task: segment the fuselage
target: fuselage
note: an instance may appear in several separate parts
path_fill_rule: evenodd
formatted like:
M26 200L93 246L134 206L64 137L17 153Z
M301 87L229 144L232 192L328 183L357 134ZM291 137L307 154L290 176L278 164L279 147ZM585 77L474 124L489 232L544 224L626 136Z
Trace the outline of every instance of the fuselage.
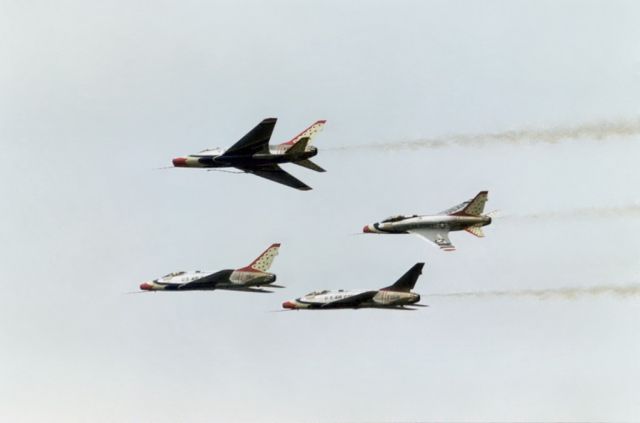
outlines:
M324 290L322 291L316 291L294 300L285 301L282 306L287 309L317 309L326 308L331 303L336 301L347 300L351 298L370 291L362 290ZM397 307L417 303L420 299L420 295L412 292L402 292L386 290L379 290L371 299L356 305L346 305L342 306L338 305L328 308L374 308Z
M308 159L318 154L317 148L313 146L307 146L303 152L297 153L286 153L291 146L287 145L278 145L274 146L269 146L269 153L256 153L252 155L225 155L225 149L213 149L205 150L197 154L190 155L183 157L174 158L172 162L175 167L213 168L230 167L257 166L269 164L276 164L300 161Z
M206 290L223 289L237 289L267 285L276 281L276 275L268 272L247 271L228 269L215 272L197 271L188 271L174 272L152 281L141 284L140 289L148 291Z
M491 218L487 216L467 216L445 215L426 215L424 216L412 215L410 216L396 216L368 225L363 228L363 232L368 233L376 233L405 234L414 229L436 229L452 231L458 231L474 226L485 226L491 224Z

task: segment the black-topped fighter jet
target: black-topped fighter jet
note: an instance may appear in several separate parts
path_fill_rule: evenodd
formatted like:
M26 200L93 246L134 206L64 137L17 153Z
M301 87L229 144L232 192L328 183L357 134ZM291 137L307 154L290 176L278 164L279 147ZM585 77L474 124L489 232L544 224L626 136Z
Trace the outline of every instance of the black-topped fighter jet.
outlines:
M216 272L204 271L186 271L174 272L149 282L142 283L139 288L144 291L160 291L227 290L269 293L273 292L262 288L284 288L279 285L275 285L276 275L268 271L274 259L278 254L280 243L275 243L270 246L250 264L242 268L221 270Z
M427 305L418 304L421 295L411 292L423 270L424 263L417 263L393 284L385 288L373 290L329 290L315 291L297 299L286 301L282 304L283 309L299 310L303 309L316 310L324 310L349 308L353 309L366 308L378 308L402 310L411 310L415 307L423 307Z
M318 154L317 148L311 145L313 138L323 127L326 122L325 120L319 120L291 140L287 142L273 146L268 145L276 122L277 118L266 118L236 143L226 150L218 148L204 150L199 153L173 159L174 167L217 168L234 167L244 172L249 173L301 190L310 190L311 188L279 167L278 164L285 163L292 163L319 172L324 172L325 170L308 159Z

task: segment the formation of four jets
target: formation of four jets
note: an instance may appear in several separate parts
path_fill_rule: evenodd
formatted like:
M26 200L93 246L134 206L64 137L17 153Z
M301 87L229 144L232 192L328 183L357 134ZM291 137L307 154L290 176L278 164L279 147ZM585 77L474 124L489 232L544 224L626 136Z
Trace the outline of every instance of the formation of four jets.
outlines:
M319 152L311 143L314 137L323 127L326 121L320 119L290 141L270 147L269 143L277 118L266 118L228 149L208 149L199 153L173 159L174 167L209 168L231 167L301 190L310 190L310 187L280 168L279 163L293 163L320 172L326 171L309 159ZM388 234L415 234L447 251L456 250L449 238L449 232L464 230L478 237L484 237L482 227L491 224L491 217L483 213L488 197L488 191L482 191L473 198L435 215L397 215L363 227L363 233ZM263 293L274 292L264 288L285 288L275 284L276 275L268 271L278 253L280 244L271 245L249 265L236 269L227 269L214 272L200 271L186 271L174 272L149 282L141 283L140 290L147 291L230 290ZM385 308L404 309L420 306L420 295L412 291L425 263L417 263L393 284L379 290L359 290L315 291L297 299L283 302L282 308L289 309Z

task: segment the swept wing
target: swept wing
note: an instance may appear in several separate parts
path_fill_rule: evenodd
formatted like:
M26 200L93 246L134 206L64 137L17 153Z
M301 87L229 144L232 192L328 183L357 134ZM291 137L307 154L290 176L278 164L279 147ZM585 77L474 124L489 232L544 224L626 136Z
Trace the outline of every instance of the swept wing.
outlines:
M252 167L237 167L240 169L245 171L281 184L301 190L311 190L311 187L308 186L301 181L285 171L276 164L269 164L267 165Z
M277 120L276 118L267 118L262 121L242 138L228 149L225 152L221 157L228 156L249 156L258 153L269 153L269 148L268 144Z
M326 303L321 306L321 308L340 308L357 307L363 303L370 300L374 298L378 291L368 291L358 294L345 298Z
M187 282L180 285L179 286L180 289L216 289L218 284L220 283L221 277L226 276L226 271L221 271L203 277L190 282Z
M427 240L436 244L440 248L446 251L451 251L455 249L449 238L449 231L437 229L409 229L408 232L419 236Z

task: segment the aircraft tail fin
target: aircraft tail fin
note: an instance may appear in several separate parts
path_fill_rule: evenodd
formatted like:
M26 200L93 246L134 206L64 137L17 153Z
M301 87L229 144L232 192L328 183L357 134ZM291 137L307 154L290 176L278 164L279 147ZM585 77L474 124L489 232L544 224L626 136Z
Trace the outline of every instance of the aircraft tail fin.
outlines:
M259 256L250 264L242 269L237 269L244 271L263 272L267 272L272 264L274 259L278 254L280 245L279 243L275 243L270 246Z
M308 159L292 162L293 163L306 168L313 170L317 172L325 172L327 171L315 163Z
M485 205L488 199L488 191L481 191L472 199L467 202L461 204L460 209L450 214L454 215L473 216L480 216L483 214Z
M392 285L388 287L381 289L387 291L408 292L412 290L414 287L419 277L422 273L424 263L417 263L402 276Z
M281 144L282 145L287 145L292 146L299 142L303 138L307 137L309 140L308 142L310 146L313 140L313 139L323 128L327 120L318 120L299 134L297 135L289 141Z
M468 232L476 236L477 237L481 238L485 236L481 226L472 226L465 229Z

